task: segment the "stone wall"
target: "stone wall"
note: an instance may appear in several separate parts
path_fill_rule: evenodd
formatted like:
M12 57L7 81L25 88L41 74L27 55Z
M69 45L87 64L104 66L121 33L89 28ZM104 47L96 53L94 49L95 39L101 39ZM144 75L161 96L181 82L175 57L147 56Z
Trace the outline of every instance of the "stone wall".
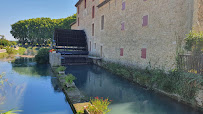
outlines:
M72 25L71 28L73 30L77 30L77 24L76 23Z
M193 19L193 29L196 31L203 31L203 0L194 0L194 12L193 16L194 14Z
M150 66L158 68L163 68L167 70L175 68L176 61L175 60L177 52L177 48L184 40L186 34L194 27L193 20L193 14L195 5L193 0L149 0L145 1L141 0L111 0L104 5L98 9L99 1L97 0L93 1L87 0L87 6L88 7L84 8L84 0L79 4L80 10L78 15L77 13L77 19L79 18L80 22L77 29L85 31L88 39L89 50L91 55L102 56L105 61L117 62L122 64L144 68L150 65ZM147 14L149 18L148 25L143 27L142 24L142 18ZM141 50L146 47L146 59L141 58ZM105 29L101 30L101 18L104 14L104 28ZM95 6L95 16L96 17L92 18L92 6ZM94 24L95 31L94 36L92 36L92 24ZM123 22L125 25L124 30L121 30L121 25ZM122 10L122 3L125 2L125 10ZM123 56L120 56L120 51L123 47ZM78 25L78 22L75 24Z
M49 62L52 67L61 66L61 54L59 53L49 53Z

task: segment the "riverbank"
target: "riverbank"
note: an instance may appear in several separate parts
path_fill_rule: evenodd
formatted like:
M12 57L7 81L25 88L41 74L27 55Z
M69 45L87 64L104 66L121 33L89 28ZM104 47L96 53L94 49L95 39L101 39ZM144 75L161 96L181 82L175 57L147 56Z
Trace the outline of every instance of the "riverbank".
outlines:
M90 100L86 98L79 90L76 86L74 82L72 82L72 84L67 83L63 77L67 76L65 75L66 74L62 75L57 72L57 68L59 67L51 67L52 70L54 74L54 76L56 76L59 81L62 88L61 88L66 96L67 99L71 107L71 108L75 114L76 113L82 112L84 111L84 106L86 106L86 104L90 104L90 103L86 101ZM81 110L82 108L83 110Z
M146 88L160 93L176 100L180 102L188 105L199 110L203 111L203 88L202 84L203 80L202 81L202 76L196 74L180 72L181 71L171 71L167 74L162 70L155 69L151 70L147 69L138 69L130 67L115 63L113 63L105 61L94 61L94 64L104 68L114 74L121 77L126 79L131 82L134 83L138 84Z

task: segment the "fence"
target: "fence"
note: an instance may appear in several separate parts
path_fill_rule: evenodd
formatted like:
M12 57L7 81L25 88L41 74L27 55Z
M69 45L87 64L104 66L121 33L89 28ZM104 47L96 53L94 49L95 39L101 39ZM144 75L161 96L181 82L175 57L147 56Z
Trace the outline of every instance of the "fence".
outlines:
M197 73L199 74L203 74L203 54L197 56L193 55L179 55L179 60L178 67L183 70L189 72Z

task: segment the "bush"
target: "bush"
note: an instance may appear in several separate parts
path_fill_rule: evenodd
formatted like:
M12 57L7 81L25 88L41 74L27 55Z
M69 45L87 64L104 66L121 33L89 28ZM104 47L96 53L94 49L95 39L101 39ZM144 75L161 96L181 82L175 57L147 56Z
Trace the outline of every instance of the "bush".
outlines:
M25 53L26 49L27 48L19 47L18 53L21 55L23 55Z
M62 77L65 79L66 83L70 84L73 83L74 80L76 80L76 77L71 74L66 75L68 76Z
M58 72L67 70L66 69L66 67L62 66L59 67L55 70Z
M16 52L16 50L15 49L11 47L7 47L6 50L9 55L11 54L15 54Z
M49 63L49 49L47 48L41 48L38 53L35 57L36 62L39 64L45 64Z
M2 45L0 45L0 49L3 49L5 47Z
M84 108L87 110L92 114L101 114L99 113L105 114L109 112L110 111L111 111L108 107L111 102L111 99L110 101L107 97L107 99L103 99L101 96L101 98L95 97L93 100L91 97L90 101L92 105L88 105L88 106Z

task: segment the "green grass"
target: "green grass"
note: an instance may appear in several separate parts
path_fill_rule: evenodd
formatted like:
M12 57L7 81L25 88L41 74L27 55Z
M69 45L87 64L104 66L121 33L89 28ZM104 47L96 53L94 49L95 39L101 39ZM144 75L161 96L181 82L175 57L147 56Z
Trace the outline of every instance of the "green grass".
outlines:
M0 58L4 58L9 56L8 53L0 53Z

